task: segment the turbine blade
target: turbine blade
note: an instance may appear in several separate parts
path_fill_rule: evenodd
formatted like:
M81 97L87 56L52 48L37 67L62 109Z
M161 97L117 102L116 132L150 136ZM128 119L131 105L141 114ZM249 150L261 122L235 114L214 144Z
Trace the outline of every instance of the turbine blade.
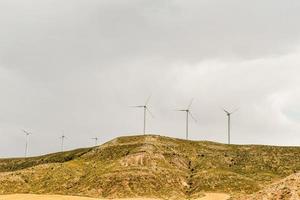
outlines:
M151 94L147 99L145 103L145 106L147 106L151 98Z
M145 107L143 105L140 105L136 106L129 106L132 107L138 108Z
M229 110L228 112L225 108L221 109L227 114L230 114Z
M197 123L197 120L189 110L188 112L189 114L193 120Z
M29 135L33 134L32 133L23 129L22 129L25 134Z
M184 109L178 109L173 111L185 111L186 112L188 110Z
M236 108L235 110L230 113L231 114L232 114L238 111L239 109L240 108Z
M147 112L148 111L152 118L155 118L151 111L150 111L148 107L146 107Z
M194 99L195 98L191 99L190 104L188 106L187 110L189 110L192 105L192 104L194 100Z

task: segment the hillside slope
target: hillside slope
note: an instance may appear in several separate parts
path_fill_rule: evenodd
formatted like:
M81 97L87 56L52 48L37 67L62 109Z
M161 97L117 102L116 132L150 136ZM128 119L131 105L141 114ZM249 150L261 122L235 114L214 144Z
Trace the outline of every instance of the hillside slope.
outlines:
M245 200L278 200L276 199L285 200L299 200L300 198L300 173L297 173L292 175L268 186L264 189L254 194L247 196L246 196L241 197ZM242 199L238 197L237 197L237 199Z
M20 193L57 194L110 198L121 197L155 197L169 199L182 199L199 196L204 192L244 193L249 194L260 190L265 185L296 172L300 169L300 157L294 155L299 155L300 148L293 147L247 146L227 145L210 142L198 142L151 135L143 136L120 137L98 147L48 155L35 158L21 159L6 159L0 160L0 194Z

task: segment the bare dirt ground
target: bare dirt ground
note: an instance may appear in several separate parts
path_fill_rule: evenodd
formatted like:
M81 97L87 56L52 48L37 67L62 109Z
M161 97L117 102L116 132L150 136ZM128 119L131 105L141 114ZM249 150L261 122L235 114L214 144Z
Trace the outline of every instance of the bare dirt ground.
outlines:
M229 195L221 193L207 193L205 197L200 198L199 200L227 200L231 197Z
M52 195L42 195L24 194L18 194L14 195L4 195L0 196L0 200L106 200L104 199L100 199L81 197L70 196ZM225 194L215 193L209 193L204 197L203 197L198 200L227 200L229 199L229 195ZM159 199L143 198L136 198L132 199L112 199L115 200L157 200Z

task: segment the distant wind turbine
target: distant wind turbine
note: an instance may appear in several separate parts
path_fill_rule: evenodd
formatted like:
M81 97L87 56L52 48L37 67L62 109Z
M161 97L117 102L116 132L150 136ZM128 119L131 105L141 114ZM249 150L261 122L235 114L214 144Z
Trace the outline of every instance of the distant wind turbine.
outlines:
M148 107L148 104L150 100L151 96L149 96L144 105L132 106L138 108L143 108L144 114L143 129L143 133L145 136L146 132L146 123L147 113L148 113L154 118L153 114L151 112Z
M22 131L24 132L26 137L25 150L25 159L27 157L28 151L28 142L29 144L28 139L29 135L33 134L32 133L27 131L23 129Z
M94 138L90 138L95 141L95 146L99 145L98 144L98 139L100 138L96 137Z
M61 152L65 151L64 150L64 140L66 139L66 135L65 137L64 132L60 138L61 140Z
M196 122L197 122L197 121L193 115L192 115L191 111L190 107L191 108L193 102L193 98L190 103L187 108L188 109L175 110L177 111L186 112L186 138L188 141L189 135L189 117L190 115L192 119Z
M238 111L238 109L234 110L235 111L230 112L225 109L222 110L226 113L226 114L228 118L228 144L231 144L231 115L237 111Z

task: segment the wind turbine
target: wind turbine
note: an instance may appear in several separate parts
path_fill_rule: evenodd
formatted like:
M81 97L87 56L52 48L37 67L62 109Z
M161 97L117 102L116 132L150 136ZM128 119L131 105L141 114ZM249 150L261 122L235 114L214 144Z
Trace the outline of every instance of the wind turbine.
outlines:
M231 136L230 138L231 134L230 136L231 130L231 115L237 111L238 111L238 109L234 110L235 111L230 112L223 108L223 110L226 114L228 118L228 144L232 143L231 142Z
M177 111L186 112L186 138L188 141L189 133L189 117L190 115L192 119L196 122L197 122L197 121L193 115L192 114L190 109L192 105L193 101L193 98L190 103L187 108L188 109L175 110Z
M98 139L100 138L96 137L94 138L90 138L95 141L95 145L96 147L98 143Z
M29 135L33 134L32 133L27 131L23 129L22 131L25 133L26 138L25 151L25 159L27 157L28 151L28 139Z
M66 139L66 135L65 137L64 132L60 138L61 140L61 152L65 151L64 150L64 140Z
M151 96L149 96L144 105L132 106L138 108L143 108L144 114L143 129L143 133L145 136L146 132L146 124L147 112L154 118L153 114L151 112L148 107L148 104L150 100Z

